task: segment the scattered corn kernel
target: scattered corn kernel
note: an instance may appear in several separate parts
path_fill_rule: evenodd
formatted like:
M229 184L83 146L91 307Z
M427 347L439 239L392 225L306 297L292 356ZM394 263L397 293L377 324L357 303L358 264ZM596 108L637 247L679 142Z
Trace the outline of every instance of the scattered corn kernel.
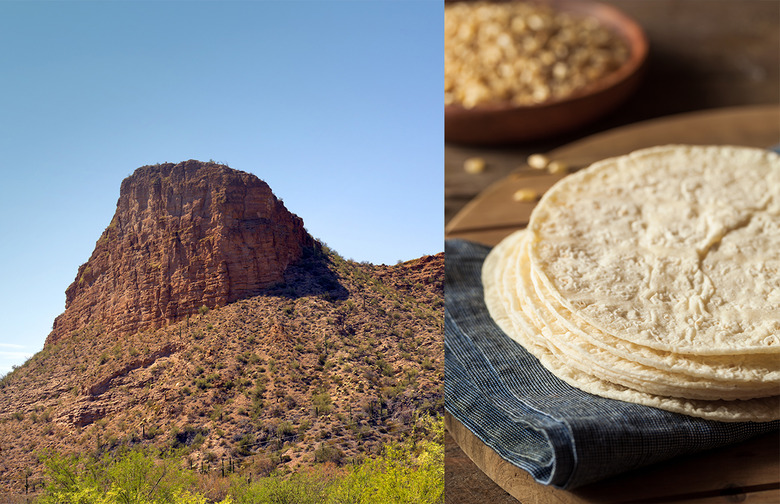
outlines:
M472 174L476 174L484 172L486 165L485 160L478 157L466 159L464 163L464 170L468 173Z
M514 192L513 197L514 201L521 202L532 202L538 200L538 194L534 189L523 188L525 189L520 189Z
M532 154L527 158L527 163L531 168L538 169L543 169L547 168L547 167L550 162L549 158L543 154Z
M563 174L568 172L568 166L566 163L559 161L553 161L548 164L547 169L549 173L554 174Z

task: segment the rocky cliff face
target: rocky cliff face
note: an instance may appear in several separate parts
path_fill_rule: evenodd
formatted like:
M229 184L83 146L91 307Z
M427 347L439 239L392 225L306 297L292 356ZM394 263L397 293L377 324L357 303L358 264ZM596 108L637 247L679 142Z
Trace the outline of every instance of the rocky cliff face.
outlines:
M283 281L285 269L316 244L304 229L302 220L288 211L274 195L268 185L253 175L216 164L192 161L141 167L122 182L116 213L99 240L88 262L80 267L75 280L66 290L66 310L55 321L47 345L91 324L100 324L104 330L121 334L131 334L141 330L157 328L196 312L202 306L213 308L256 294L259 290Z

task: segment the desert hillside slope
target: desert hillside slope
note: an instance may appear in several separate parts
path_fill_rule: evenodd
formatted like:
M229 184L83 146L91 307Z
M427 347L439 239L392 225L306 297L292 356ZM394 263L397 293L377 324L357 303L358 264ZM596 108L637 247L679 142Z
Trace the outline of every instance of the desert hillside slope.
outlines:
M245 224L240 208L229 217L204 213L187 221L176 207L170 213L144 214L140 222L114 220L98 242L95 252L69 288L65 332L52 332L43 350L0 381L0 492L18 490L26 483L39 481L42 469L38 456L47 451L110 454L128 447L149 446L175 450L193 466L210 470L230 462L261 476L278 467L289 469L326 461L341 464L377 453L384 444L413 435L417 415L443 412L443 253L389 266L350 262L302 232L302 221L291 213L271 242L285 250L263 249L266 238L245 235L262 233L266 223ZM175 227L183 223L202 229L186 240ZM169 297L135 291L155 288L168 280ZM129 306L145 315L129 314L118 324L112 314ZM186 265L216 266L205 276ZM230 175L229 168L189 161ZM264 277L267 263L282 273ZM147 264L124 264L140 254ZM274 197L266 207L281 213ZM211 243L200 250L201 240ZM254 263L242 268L241 260Z

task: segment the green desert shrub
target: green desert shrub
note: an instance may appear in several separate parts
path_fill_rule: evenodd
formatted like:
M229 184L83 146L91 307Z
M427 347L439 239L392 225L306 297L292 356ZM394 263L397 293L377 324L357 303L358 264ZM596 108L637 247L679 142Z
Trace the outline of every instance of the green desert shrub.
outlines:
M208 499L199 489L209 489L210 476L184 467L181 457L140 449L117 450L98 457L52 454L42 457L45 468L45 488L35 502L41 504L245 504L267 503L284 504L442 504L444 491L444 468L443 423L440 418L423 417L417 419L409 442L385 446L381 455L352 466L337 467L332 463L322 464L290 474L276 473L253 480L252 473L237 472L227 475L216 494L209 492ZM246 439L247 449L255 439L250 437ZM213 463L214 457L206 459ZM196 431L185 429L179 432Z
M316 416L329 414L332 409L332 399L328 392L321 392L323 393L314 394L312 397L312 405L315 415Z
M444 502L444 447L438 443L429 442L421 444L415 451L409 446L386 446L381 457L367 460L349 472L330 489L328 503L339 503L346 502L357 504L381 503L386 504L439 504Z
M340 466L343 463L345 456L342 450L335 447L324 444L316 449L314 453L315 457L315 462L320 463L325 463L329 462Z
M44 457L47 484L37 503L43 504L206 504L206 499L191 490L195 488L197 475L193 472L182 468L178 460L171 458L159 458L150 453L138 450L133 450L97 459L81 456L66 456L54 454ZM222 504L229 504L229 499Z
M235 504L250 504L263 503L286 504L324 504L328 502L327 497L333 481L321 471L302 471L286 477L276 476L264 477L252 482L248 482L239 476L233 478L231 486L230 496Z

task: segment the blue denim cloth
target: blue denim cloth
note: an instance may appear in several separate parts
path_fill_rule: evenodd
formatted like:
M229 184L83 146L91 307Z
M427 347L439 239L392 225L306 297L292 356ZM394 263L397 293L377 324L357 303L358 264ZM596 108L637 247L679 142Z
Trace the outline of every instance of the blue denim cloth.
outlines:
M484 304L480 275L481 265L490 248L461 240L448 240L445 247L445 398L447 411L505 460L527 471L540 483L570 489L620 473L679 456L738 442L780 428L780 422L756 423L727 423L705 420L634 404L598 397L569 386L542 367L538 360L509 338L494 324Z

